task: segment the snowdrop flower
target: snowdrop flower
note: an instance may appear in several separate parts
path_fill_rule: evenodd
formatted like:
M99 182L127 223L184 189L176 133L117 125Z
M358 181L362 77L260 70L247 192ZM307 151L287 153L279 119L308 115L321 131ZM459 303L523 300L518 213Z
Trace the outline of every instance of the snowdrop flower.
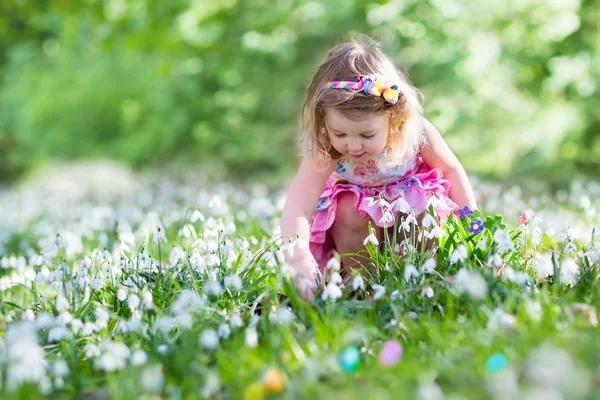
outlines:
M134 310L138 309L139 305L140 305L140 301L139 297L135 294L130 294L128 298L128 308L129 306L130 310Z
M100 348L102 352L100 356L95 359L94 366L98 369L106 371L115 371L124 368L131 354L129 348L123 343L111 341L105 341L100 344Z
M29 382L40 383L46 375L46 364L44 351L39 345L37 341L34 324L27 322L9 325L6 331L6 350L8 365L8 369L5 377L7 388L11 390L18 388L23 382Z
M575 261L571 258L567 258L562 264L560 268L560 282L563 284L568 284L572 285L574 284L579 273L579 267Z
M340 261L339 261L337 257L333 257L329 259L326 265L326 269L330 269L334 271L339 271L341 267Z
M212 350L216 348L219 344L219 337L218 332L211 328L205 328L201 333L199 339L199 344L204 348L208 350Z
M219 337L226 339L230 336L231 332L231 329L227 323L221 323L218 328L217 332Z
M384 225L386 228L390 223L391 222L395 221L394 220L393 214L388 210L385 210L383 213L382 217L379 221L379 224Z
M447 235L446 231L439 226L435 226L431 231L431 232L428 236L429 239L436 238L441 238L446 236Z
M379 242L377 238L374 233L370 233L364 241L363 244L364 245L366 246L368 243L372 243L374 246L378 246L379 244Z
M343 281L342 277L341 276L338 272L333 271L330 275L330 277L329 281L333 283L338 285L342 283Z
M404 214L408 214L411 210L411 206L406 201L403 197L399 197L396 201L392 203L392 206L394 210Z
M373 300L378 300L384 297L386 293L386 289L384 286L376 284L373 284L372 287L373 291L374 289Z
M140 366L146 363L147 361L147 355L142 349L138 349L133 352L133 353L131 357L131 361L132 365L136 366Z
M426 213L422 221L422 225L426 228L429 229L429 228L438 226L438 222L437 219L430 214L428 213Z
M207 294L211 296L217 297L221 295L223 291L223 289L221 285L218 281L214 280L210 280L205 284L204 288L204 292Z
M434 297L434 291L431 287L427 286L428 287L423 288L421 292L421 296L425 297L430 299Z
M405 267L403 274L404 280L408 282L409 281L414 277L415 278L419 276L419 272L416 267L412 264L407 264Z
M288 324L294 320L295 316L289 307L281 307L277 310L276 317L276 321L280 324L284 325Z
M352 282L352 286L354 291L355 291L359 289L363 289L365 288L365 284L362 275L358 274L353 278Z
M164 378L161 365L154 365L156 366L147 367L142 371L139 378L140 388L146 393L159 393L163 390L164 382Z
M68 375L69 373L69 369L68 365L64 359L60 358L54 362L53 367L53 371L55 376L60 377L64 377Z
M488 320L487 329L492 331L505 330L510 330L516 323L516 318L512 315L505 312L500 308L496 308Z
M440 387L436 383L432 381L421 383L418 389L418 400L442 400L445 398L443 393Z
M396 289L390 293L390 299L393 301L401 297L400 291Z
M498 252L501 254L507 251L511 250L515 250L511 239L507 232L503 230L498 228L494 233L493 237L495 242L498 244Z
M476 249L480 249L482 251L486 251L487 249L487 245L485 239L480 239L476 245Z
M329 282L326 287L322 294L322 300L326 300L330 299L334 301L338 299L343 295L339 286L332 282Z
M257 327L251 326L246 329L245 334L245 345L249 348L253 348L257 346L258 342L258 333L256 328Z
M540 259L534 266L535 275L537 279L543 279L554 275L554 267L551 260L549 256L546 255Z
M450 263L452 264L456 264L456 263L465 261L468 257L468 254L466 248L462 243L455 248L450 257Z
M153 236L153 241L158 245L160 245L160 242L164 242L167 243L167 239L164 233L162 228L160 226L156 226L157 229Z
M525 300L525 308L526 312L530 318L534 321L538 322L541 320L542 314L542 308L541 304L537 301L528 298L526 299Z
M127 299L127 294L125 290L122 287L118 289L117 294L117 299L120 301L125 301L126 297Z
M153 297L151 292L146 289L145 288L142 292L142 297L143 305L145 309L151 309L153 306Z
M436 261L432 258L428 258L423 264L421 267L422 274L423 273L425 273L430 274L434 272L436 267Z
M236 274L233 274L226 277L225 276L224 282L225 286L236 290L237 291L241 290L242 286L242 281L240 277Z
M487 264L493 267L498 267L502 265L503 264L503 260L499 254L495 253L490 256L487 261Z
M230 316L229 320L230 326L234 328L239 328L243 326L243 322L239 314L238 313L234 313Z

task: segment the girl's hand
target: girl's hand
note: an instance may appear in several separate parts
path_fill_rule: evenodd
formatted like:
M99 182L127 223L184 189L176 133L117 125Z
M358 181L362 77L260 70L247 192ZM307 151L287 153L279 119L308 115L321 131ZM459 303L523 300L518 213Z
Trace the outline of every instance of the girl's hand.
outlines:
M322 276L319 270L315 260L312 258L302 260L295 262L292 266L294 270L294 282L298 292L303 299L310 303L314 302L314 295L319 280L322 280Z

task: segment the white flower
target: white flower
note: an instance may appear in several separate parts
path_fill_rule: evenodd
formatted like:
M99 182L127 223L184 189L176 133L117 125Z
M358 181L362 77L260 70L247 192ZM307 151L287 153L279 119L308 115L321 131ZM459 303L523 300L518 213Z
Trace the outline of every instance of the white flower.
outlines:
M289 307L281 307L277 310L276 317L276 321L279 323L284 325L289 323L292 322L295 317L295 316Z
M337 257L334 257L330 258L326 265L326 269L330 269L335 271L339 271L341 267L340 262Z
M202 347L209 350L215 349L219 344L219 337L217 331L211 328L205 328L201 333L199 338L199 342Z
M363 289L365 288L365 284L362 275L358 274L353 278L352 285L354 291L355 291L359 289Z
M386 289L384 286L376 284L373 284L372 287L373 291L374 289L373 300L378 300L384 297L386 293Z
M340 298L342 296L342 292L339 286L332 282L329 282L326 287L324 291L323 290L322 298L324 301L328 299L336 300Z
M499 228L494 232L493 238L498 245L498 252L501 254L505 252L511 250L515 250L511 239L507 232Z
M487 245L485 240L484 239L480 239L476 245L476 249L481 249L479 250L486 251L487 249Z
M537 262L534 266L535 275L537 279L542 279L554 275L554 267L551 260L549 256L545 255Z
M372 243L373 245L378 246L379 244L379 242L377 238L374 233L370 233L364 241L363 244L364 245L366 246L368 243Z
M401 197L399 197L396 201L392 203L393 209L404 214L408 214L411 210L411 206L407 203L405 199Z
M221 285L218 281L214 280L210 280L205 284L204 289L205 293L211 296L212 296L216 297L221 295L223 291L223 289Z
M579 267L575 261L571 258L567 258L562 264L560 268L560 282L563 284L568 284L573 285L575 282L579 273Z
M434 272L436 267L436 261L432 258L428 258L423 264L421 267L422 272L430 274Z
M532 320L537 322L541 320L542 314L542 308L541 304L537 301L529 299L525 299L525 309L527 313Z
M422 221L422 225L426 228L429 229L429 228L438 226L438 222L437 219L430 214L428 213L426 213Z
M490 256L487 261L487 264L494 267L498 267L502 265L503 264L503 260L499 254L495 253Z
M450 257L450 263L452 264L456 264L456 263L465 261L468 257L468 254L466 248L463 244L459 244L454 250Z
M131 363L135 366L140 366L146 363L147 359L147 355L146 354L143 350L139 349L138 349L133 352L131 359Z
M229 321L230 325L234 328L238 328L243 326L243 322L239 314L235 313L233 313L230 318Z
M128 298L128 307L132 310L134 310L138 308L141 302L139 298L136 294L130 294Z
M343 278L341 276L338 272L332 271L334 272L331 272L329 280L331 282L339 285L340 284L343 282Z
M142 293L142 297L143 303L145 309L151 309L153 306L153 298L152 293L144 289Z
M363 201L367 201L368 205L368 207L373 207L378 201L379 200L373 197L365 197Z
M68 375L69 373L69 369L68 365L64 359L60 358L54 362L54 375L58 377L64 377Z
M236 274L233 274L228 276L224 278L224 283L226 287L232 288L238 291L242 288L242 281L240 277Z
M408 282L409 281L414 277L415 278L419 276L419 272L416 267L412 264L407 264L405 267L403 274L404 280Z
M159 245L161 241L167 243L167 239L164 233L162 228L159 226L157 226L157 229L155 233L154 232L153 240L155 243Z
M496 308L493 312L488 321L487 325L487 329L492 331L503 330L509 330L514 326L516 322L516 318L512 315L505 312L500 308Z
M434 290L430 287L428 286L424 288L423 288L421 292L421 296L428 298L433 298L434 294Z
M123 301L127 298L127 294L125 290L122 287L118 289L117 294L117 298L119 301Z
M393 215L389 210L385 210L383 213L382 217L379 221L379 225L380 224L384 226L387 227L389 223L394 221L394 219Z
M146 393L159 393L163 390L164 382L164 378L161 365L154 365L156 366L147 367L142 371L139 378L140 388Z
M428 238L441 238L446 236L447 234L445 230L438 226L435 226L431 231L431 232L428 236Z
M226 323L221 323L218 328L217 332L219 337L226 339L230 336L231 332L231 330L228 324Z
M245 334L245 345L249 348L253 348L257 346L258 342L258 333L256 328L257 327L251 326L246 329Z

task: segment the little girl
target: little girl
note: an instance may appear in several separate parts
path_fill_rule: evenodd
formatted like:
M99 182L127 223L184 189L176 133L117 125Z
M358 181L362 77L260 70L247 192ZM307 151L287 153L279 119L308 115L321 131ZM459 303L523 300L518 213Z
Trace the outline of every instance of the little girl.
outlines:
M317 70L308 89L302 112L302 131L301 136L303 159L289 190L281 218L281 232L283 237L298 238L300 244L309 242L309 246L296 245L286 256L286 261L294 268L294 279L301 295L307 300L312 301L318 277L323 271L334 249L340 254L358 252L364 248L363 242L368 235L369 221L375 228L379 241L383 236L384 223L380 205L372 200L380 196L390 203L402 204L404 213L408 204L420 221L428 204L433 204L438 217L445 219L459 208L466 206L475 209L476 203L465 171L436 129L423 117L417 91L382 52L376 43L353 40L334 47ZM342 257L342 267L356 267L356 261L349 257Z

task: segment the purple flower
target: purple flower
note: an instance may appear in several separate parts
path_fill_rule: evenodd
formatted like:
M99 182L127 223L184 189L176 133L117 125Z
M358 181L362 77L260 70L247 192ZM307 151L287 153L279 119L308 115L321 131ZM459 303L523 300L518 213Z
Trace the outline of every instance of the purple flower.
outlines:
M470 217L473 215L473 211L467 206L464 206L464 207L458 210L459 216L460 219L464 221L465 217Z
M470 232L476 235L476 234L480 233L483 229L482 221L479 219L475 221L472 221L470 224L469 232Z

